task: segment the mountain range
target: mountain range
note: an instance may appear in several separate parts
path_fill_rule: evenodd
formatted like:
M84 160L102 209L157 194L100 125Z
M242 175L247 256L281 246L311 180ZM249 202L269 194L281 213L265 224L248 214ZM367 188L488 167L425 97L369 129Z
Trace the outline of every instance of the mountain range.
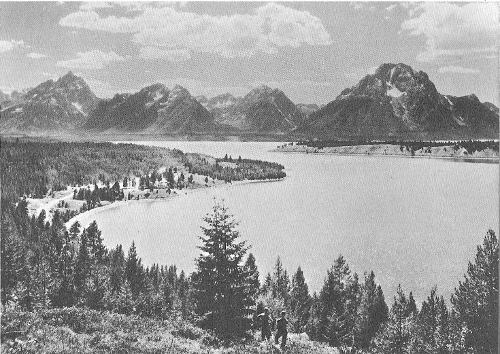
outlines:
M481 103L475 95L456 97L439 93L427 74L400 63L396 64L382 64L374 74L365 76L355 86L345 89L331 102L321 107L315 104L295 104L280 90L263 85L253 89L242 97L236 97L228 93L210 98L203 96L194 97L184 88L178 85L170 89L160 83L148 86L135 93L116 94L112 99L98 99L83 79L70 72L55 81L49 80L26 92L7 94L0 92L0 130L1 134L18 133L38 134L59 132L101 134L189 135L194 134L224 135L256 134L308 138L418 139L433 138L498 138L499 109L490 102Z
M409 65L401 64L382 64L373 75L367 75L356 85L342 91L336 99L310 115L304 125L299 128L297 132L316 137L341 138L487 138L498 138L499 126L498 108L489 102L481 103L474 94L458 97L440 94L433 83L429 79L427 74L421 71L414 71Z
M95 108L99 100L83 79L70 72L55 81L49 80L30 90L13 101L0 111L0 129L1 133L12 132L25 132L29 133L46 132L56 132L74 130L83 127L89 115Z
M103 131L112 133L121 132L130 132L150 134L173 134L208 133L216 131L216 127L213 117L199 102L194 99L186 89L177 85L171 91L162 84L155 84L144 88L135 94L118 94L109 100L103 100L98 103L97 107L90 115L88 120L83 128L99 132Z
M216 122L230 126L242 132L270 133L283 134L292 131L304 122L305 116L299 108L279 89L273 89L265 85L262 85L252 90L243 97L235 97L228 93L208 99L202 96L198 98L203 105L213 114Z

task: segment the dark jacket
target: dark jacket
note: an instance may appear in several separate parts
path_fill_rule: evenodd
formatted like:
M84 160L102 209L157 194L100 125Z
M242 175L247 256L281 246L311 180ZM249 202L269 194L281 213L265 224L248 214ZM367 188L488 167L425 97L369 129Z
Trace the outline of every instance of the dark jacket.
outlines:
M287 321L285 317L282 317L277 320L277 331L282 333L287 332Z

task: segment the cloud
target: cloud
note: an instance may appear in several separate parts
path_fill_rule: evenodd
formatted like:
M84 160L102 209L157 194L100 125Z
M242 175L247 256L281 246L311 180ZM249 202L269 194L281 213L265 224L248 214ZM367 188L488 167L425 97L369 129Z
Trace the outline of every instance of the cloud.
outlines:
M35 52L31 52L26 55L29 58L33 59L37 59L46 58L47 56L47 55L40 53Z
M20 41L14 40L0 40L0 53L8 52L18 47L24 47L26 46L23 40L18 40Z
M376 10L376 8L373 4L372 6L367 0L366 2L362 1L350 1L349 4L350 7L357 11L364 10L368 10L372 11Z
M479 73L480 71L476 69L468 68L460 66L443 66L445 67L440 67L437 72L442 74L445 73L467 74L472 74Z
M140 48L140 57L146 59L165 59L172 62L176 62L189 60L191 56L188 50L182 49L164 49L156 47L147 46Z
M107 53L99 50L94 50L86 52L77 52L77 58L72 59L63 61L58 61L55 66L67 68L90 69L101 69L110 63L123 61L126 59L112 51Z
M113 33L125 33L132 34L133 41L143 46L158 47L166 49L180 49L196 52L215 53L227 58L240 57L249 57L259 52L268 53L276 53L280 47L291 47L296 48L303 45L327 45L331 44L331 39L320 19L307 12L294 9L278 4L271 3L260 6L248 14L237 14L218 16L188 12L171 6L158 8L151 5L142 7L134 17L120 17L114 16L102 17L94 11L80 11L72 13L60 20L59 25L64 26Z
M439 2L424 2L415 7L411 8L409 12L410 18L404 21L401 26L402 31L407 33L411 36L422 36L426 39L425 50L417 56L417 60L427 62L435 61L447 57L469 55L477 53L490 52L495 50L496 37L498 32L498 5L494 3L480 2L475 3L461 4Z
M95 2L84 2L80 5L79 9L84 11L91 10L106 8L111 8L113 7L110 3L102 1L97 1Z

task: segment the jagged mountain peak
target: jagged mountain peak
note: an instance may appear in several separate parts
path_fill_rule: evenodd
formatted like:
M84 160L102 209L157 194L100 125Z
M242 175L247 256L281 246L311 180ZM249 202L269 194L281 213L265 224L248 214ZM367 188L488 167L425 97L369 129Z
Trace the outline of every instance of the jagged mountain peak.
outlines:
M92 91L83 78L77 76L70 72L55 81L49 80L42 83L34 88L29 90L22 98L20 103L10 107L3 113L0 128L3 131L55 131L63 129L72 130L82 126L85 122L89 113L95 108L99 100Z
M308 121L298 130L324 135L343 137L381 138L392 137L437 137L441 138L458 137L487 137L498 135L498 116L494 110L480 102L475 95L459 97L441 95L425 72L415 70L408 65L401 63L386 63L379 66L374 74L367 75L354 86L343 90L337 98L319 110L310 115Z
M255 96L270 95L274 92L276 91L276 90L264 84L261 84L250 91L246 96L248 97Z
M435 101L439 99L437 90L434 85L429 79L427 74L422 71L415 71L411 66L401 63L396 64L390 63L386 63L379 66L376 70L374 74L367 75L358 82L355 86L343 90L337 98L343 99L355 96L362 97L376 97L403 98L409 94L422 94L427 96L431 99Z

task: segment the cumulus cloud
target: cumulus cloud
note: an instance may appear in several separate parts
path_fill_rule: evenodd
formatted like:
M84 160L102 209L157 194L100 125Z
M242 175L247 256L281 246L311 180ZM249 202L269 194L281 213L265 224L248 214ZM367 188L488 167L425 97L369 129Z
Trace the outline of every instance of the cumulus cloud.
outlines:
M148 6L142 7L134 17L120 17L114 16L102 17L94 11L80 11L72 13L60 20L59 24L63 26L115 33L128 33L133 35L133 41L143 46L160 47L167 49L183 49L188 51L214 53L230 58L235 57L250 57L258 52L271 53L276 53L280 47L298 47L302 45L329 45L331 41L330 36L323 25L320 19L305 11L296 10L279 4L269 3L255 9L249 14L237 14L222 16L216 16L182 11L174 7L163 7L159 8Z
M80 5L79 9L84 11L88 10L92 10L106 8L111 8L112 6L110 3L102 1L98 1L94 2L84 2Z
M402 30L412 36L423 36L426 40L426 49L418 55L417 60L421 61L430 62L444 57L466 55L477 53L490 52L495 50L496 37L498 33L498 5L494 3L481 2L464 4L437 2L424 2L410 10L410 18L404 21L401 26Z
M26 55L28 58L35 59L39 59L47 57L47 55L40 53L35 52L31 52Z
M110 63L123 61L126 59L112 51L107 53L99 50L94 50L86 52L77 52L77 58L72 59L63 61L58 61L55 66L67 68L90 69L101 69Z
M472 74L479 73L480 71L476 69L459 66L455 66L451 65L453 66L448 66L440 67L438 70L439 73L447 73L466 74Z
M146 59L164 59L169 61L174 62L184 61L190 59L190 54L188 50L182 49L164 49L156 47L147 46L140 48L140 57Z
M16 41L18 40L0 40L0 53L8 52L18 47L24 47L25 45L24 41L22 40Z

